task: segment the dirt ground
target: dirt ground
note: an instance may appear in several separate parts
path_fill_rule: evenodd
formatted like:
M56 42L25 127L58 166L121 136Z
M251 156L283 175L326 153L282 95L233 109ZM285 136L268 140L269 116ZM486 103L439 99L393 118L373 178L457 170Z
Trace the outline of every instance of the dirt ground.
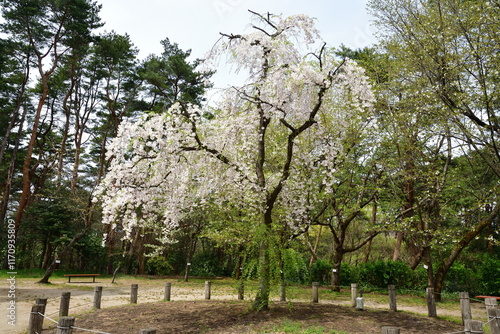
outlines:
M76 316L75 326L114 334L129 333L138 333L141 328L156 328L158 334L167 333L276 333L275 328L282 328L285 323L301 324L305 331L309 327L320 326L329 330L343 331L349 333L381 333L381 326L396 326L402 328L401 333L429 333L443 334L463 330L463 327L441 319L433 319L423 316L427 311L425 307L398 304L398 310L403 312L389 312L388 306L376 301L371 301L369 296L365 296L365 310L358 311L349 306L349 300L320 300L318 305L305 300L294 300L282 303L274 300L269 311L255 314L249 310L251 295L245 296L246 301L238 301L236 294L226 289L217 289L216 284L212 285L212 297L210 301L204 301L204 288L202 283L186 287L178 287L173 280L157 279L133 281L133 278L119 279L117 283L112 284L110 278L98 279L96 283L69 283L63 278L55 278L50 285L37 284L35 279L21 279L16 282L16 326L9 325L7 316L9 301L6 297L9 291L0 284L0 333L9 334L18 334L26 331L31 308L36 298L48 298L47 307L43 333L54 333L52 320L57 320L61 293L71 291L70 316ZM95 286L103 286L102 310L93 310L93 290ZM130 287L132 283L139 283L138 305L130 305ZM460 316L460 309L457 301L457 308L438 309L438 316ZM172 302L163 302L164 285L165 281L172 281ZM478 303L473 303L473 319L483 320L484 306ZM74 329L73 333L85 333Z

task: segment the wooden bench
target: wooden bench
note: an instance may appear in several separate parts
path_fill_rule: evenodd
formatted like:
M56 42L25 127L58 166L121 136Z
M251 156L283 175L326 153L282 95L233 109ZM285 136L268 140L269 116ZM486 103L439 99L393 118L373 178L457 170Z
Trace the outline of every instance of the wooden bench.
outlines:
M70 283L72 277L92 277L93 279L93 283L95 283L95 278L98 276L100 276L100 274L66 274L63 276L68 277L68 283Z

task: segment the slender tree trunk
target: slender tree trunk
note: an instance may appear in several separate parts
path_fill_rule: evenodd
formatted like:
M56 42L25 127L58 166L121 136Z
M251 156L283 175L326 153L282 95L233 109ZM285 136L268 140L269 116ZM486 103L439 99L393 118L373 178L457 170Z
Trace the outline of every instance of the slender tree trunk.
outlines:
M436 296L440 298L444 285L444 281L449 270L458 257L461 253L469 244L473 240L487 227L492 223L492 221L498 217L500 213L500 204L497 203L493 209L488 215L487 217L483 219L476 225L474 229L466 233L459 242L455 244L451 252L448 257L443 260L436 271L436 275L434 281L434 287Z
M332 288L333 291L340 292L340 286L341 268L341 264L343 260L344 254L342 247L338 248L336 247L334 256L332 276L331 282Z
M253 310L260 311L269 309L269 303L270 281L270 262L269 245L269 241L267 237L263 237L260 242L259 249L259 282L258 291L253 304Z
M48 268L50 264L50 260L52 259L53 247L49 240L48 242L43 260L42 268L45 269L47 269Z
M394 261L398 261L401 255L401 249L404 238L404 232L399 231L397 232L396 233L396 241L393 254L392 260Z
M53 65L46 73L43 68L43 56L39 55L37 61L38 69L41 77L42 87L42 94L41 94L33 121L33 127L27 149L22 171L23 180L22 185L22 191L20 196L18 209L15 218L15 234L17 238L22 217L30 196L31 178L30 172L31 170L31 161L36 143L41 115L49 90L48 79L55 69L58 61L58 56L54 55Z
M58 253L50 265L47 269L43 277L37 282L39 283L43 283L47 284L49 283L49 279L50 277L57 268L59 264L57 260L63 259L72 249L73 245L85 235L88 229L89 228L85 228L83 231L73 237L72 239L65 247L62 251Z
M108 247L107 251L108 259L107 273L112 275L113 271L114 254L115 242L115 231L112 227L110 223L106 226L107 230L107 243Z
M238 249L238 259L236 268L235 273L235 279L238 280L239 280L242 274L242 269L244 257L242 254L244 249L244 246L240 245Z
M272 206L269 205L263 217L261 237L259 248L259 263L258 267L259 275L259 287L252 308L256 311L260 311L269 309L270 277L271 279L271 267L270 256L272 216L271 217L272 210Z
M197 233L190 233L189 243L187 256L186 259L186 263L184 281L188 282L191 264L192 259L197 245Z
M317 260L317 256L316 254L319 243L320 237L321 237L322 229L323 226L321 225L320 224L319 229L315 242L314 247L310 247L311 253L311 255L309 263L309 267L311 267L313 262L313 261ZM309 239L307 239L309 246L311 246L309 240ZM308 238L308 236L306 237Z

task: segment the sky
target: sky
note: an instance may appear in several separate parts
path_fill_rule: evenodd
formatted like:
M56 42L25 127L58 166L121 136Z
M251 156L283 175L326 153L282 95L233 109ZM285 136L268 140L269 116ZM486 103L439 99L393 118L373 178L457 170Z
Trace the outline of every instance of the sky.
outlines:
M367 0L225 0L97 0L102 6L100 17L105 23L103 30L109 31L113 30L120 34L128 34L134 44L139 50L139 58L143 59L150 54L158 54L162 52L161 40L168 38L183 50L192 49L192 58L203 58L220 37L220 32L237 34L248 32L251 15L248 10L263 13L281 14L285 16L304 14L317 19L317 27L320 31L322 39L330 46L338 46L342 44L352 48L360 48L375 43L371 19L366 9ZM217 86L217 76L213 78Z

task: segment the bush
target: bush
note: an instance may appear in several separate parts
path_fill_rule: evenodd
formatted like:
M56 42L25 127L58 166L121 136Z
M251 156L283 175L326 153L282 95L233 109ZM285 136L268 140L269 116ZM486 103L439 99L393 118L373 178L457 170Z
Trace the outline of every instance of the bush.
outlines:
M312 265L310 269L310 283L313 282L317 282L321 284L329 284L331 275L332 265L327 262L328 261L322 260L316 260Z
M450 292L465 291L472 292L477 289L477 282L481 282L480 273L475 274L474 270L470 268L467 268L465 264L461 262L455 262L449 270L445 279L444 285L446 290Z
M308 274L308 269L305 261L303 256L298 252L292 249L285 249L282 254L283 258L284 266L285 281L289 283L303 283L307 280Z
M155 256L147 259L146 268L147 273L151 275L170 275L172 272L173 268L172 266L165 257L161 256Z
M190 275L194 276L205 277L228 276L229 274L224 265L216 254L208 252L204 252L198 254L193 257L192 264L190 270Z
M398 261L386 261L381 260L373 262L369 262L361 266L360 267L359 280L366 285L379 288L387 288L387 286L391 284L395 285L399 288L409 288L409 282L412 282L414 274L409 266L402 262Z
M358 282L360 279L360 275L359 277L360 271L358 266L356 266L350 265L345 263L341 263L340 280L340 285L343 286L348 286L352 283Z
M481 264L479 271L480 279L479 279L481 290L475 292L482 294L500 296L500 260L487 256L486 255ZM476 282L476 288L478 285Z

